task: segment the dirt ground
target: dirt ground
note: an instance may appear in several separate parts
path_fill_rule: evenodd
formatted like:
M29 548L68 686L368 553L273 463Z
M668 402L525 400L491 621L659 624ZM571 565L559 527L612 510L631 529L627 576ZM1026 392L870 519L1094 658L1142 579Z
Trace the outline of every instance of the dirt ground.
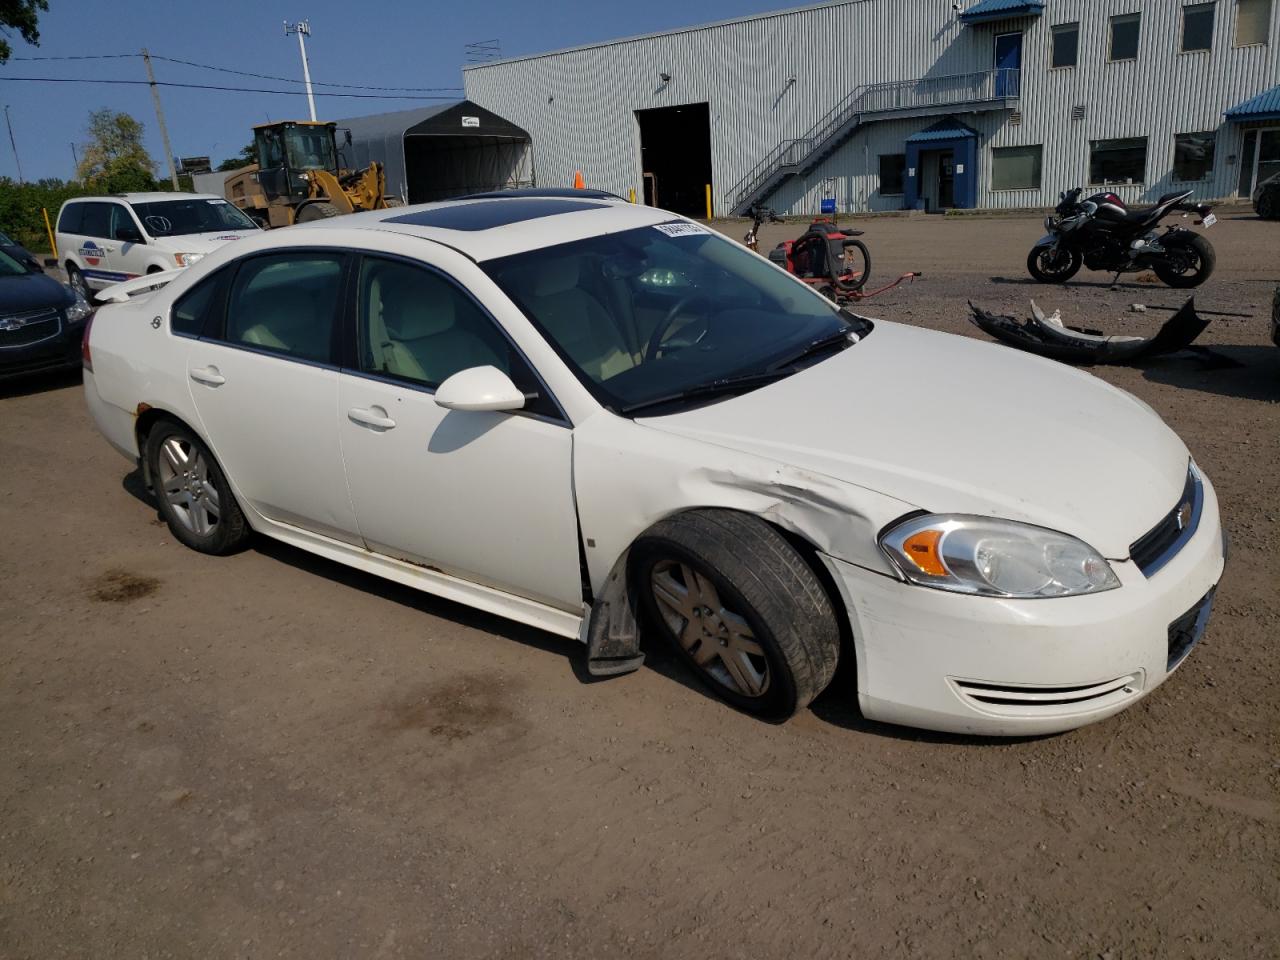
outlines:
M523 957L866 957L1271 958L1280 950L1280 353L1266 338L1271 291L1280 274L1280 226L1239 213L1211 230L1220 267L1196 298L1203 308L1251 315L1216 319L1203 337L1218 362L1181 357L1096 373L1147 400L1182 435L1218 487L1233 550L1207 637L1174 678L1126 714L1070 734L1008 743L936 736L861 720L845 675L809 711L780 728L757 723L708 699L661 650L635 676L591 683L577 645L378 580L266 541L232 558L212 559L181 548L158 522L129 466L93 432L75 375L0 386L0 958ZM1022 263L1041 226L1035 220L933 218L862 220L879 278L918 268L926 279L863 305L863 313L972 336L964 300L1021 313L1030 297L1072 319L1121 332L1152 332L1168 312L1126 313L1129 303L1176 306L1183 296L1159 285L1131 283L1112 293L1103 275L1086 273L1065 289L1030 285ZM1007 414L1037 430L1038 398ZM766 242L800 230L771 227Z

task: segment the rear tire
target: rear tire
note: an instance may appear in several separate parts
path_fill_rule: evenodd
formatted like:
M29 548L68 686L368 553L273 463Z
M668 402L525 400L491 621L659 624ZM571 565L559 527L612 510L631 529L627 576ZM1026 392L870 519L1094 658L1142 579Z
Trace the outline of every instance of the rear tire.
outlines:
M1207 281L1212 274L1216 265L1216 253L1207 239L1199 234L1189 233L1184 237L1180 237L1175 244L1165 244L1182 250L1188 257L1187 265L1180 270L1167 263L1158 263L1153 266L1153 270L1162 281L1171 288L1184 289L1196 287Z
M1260 218L1268 220L1280 218L1280 190L1266 189L1260 195L1256 205L1256 212Z
M295 223L304 223L333 218L340 215L340 211L336 205L326 201L305 204L296 214Z
M863 242L855 240L844 249L853 251L852 257L846 261L842 261L842 266L847 264L851 268L849 272L854 275L854 279L841 285L846 289L854 291L862 289L868 281L871 270L871 256L867 247Z
M146 456L152 485L160 513L175 538L192 549L204 553L218 555L230 553L243 546L252 533L221 469L206 446L188 428L174 421L162 421L154 426L146 437Z
M1027 261L1027 268L1031 276L1040 283L1064 283L1071 279L1081 268L1084 259L1080 250L1059 248L1056 257L1052 255L1052 248L1036 246L1030 251Z
M68 263L66 269L68 284L72 290L81 295L87 302L92 303L92 293L89 289L81 271L73 263Z
M809 704L830 683L836 668L841 641L835 613L823 586L807 563L779 533L759 518L727 510L708 509L688 512L658 523L638 539L632 550L631 580L648 625L667 638L679 656L717 697L745 713L774 722L784 721Z

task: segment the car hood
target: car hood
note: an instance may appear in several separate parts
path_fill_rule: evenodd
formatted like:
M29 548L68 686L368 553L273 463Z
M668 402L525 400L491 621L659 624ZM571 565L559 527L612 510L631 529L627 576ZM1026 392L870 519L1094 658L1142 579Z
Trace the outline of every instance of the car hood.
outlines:
M73 296L67 287L47 275L31 273L18 276L10 276L0 277L0 314L20 313L47 307L65 308L73 302Z
M240 231L229 230L218 232L180 235L155 238L154 245L160 250L176 253L209 253L229 242L256 235L261 231L247 229Z
M823 362L756 391L686 412L640 421L648 427L774 459L897 498L924 510L1000 517L1044 526L1077 536L1111 559L1127 558L1130 544L1156 524L1175 505L1185 485L1189 452L1181 441L1144 403L1092 376L1063 365L968 338L880 321L866 339Z

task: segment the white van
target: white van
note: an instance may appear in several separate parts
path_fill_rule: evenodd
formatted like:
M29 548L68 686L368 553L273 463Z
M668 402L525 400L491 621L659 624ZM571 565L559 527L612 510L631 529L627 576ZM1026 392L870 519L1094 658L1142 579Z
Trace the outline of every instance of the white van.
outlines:
M143 275L188 266L223 244L259 231L259 227L242 212L223 198L210 194L156 192L80 198L64 202L57 221L56 238L58 253L70 285L88 299L91 291Z

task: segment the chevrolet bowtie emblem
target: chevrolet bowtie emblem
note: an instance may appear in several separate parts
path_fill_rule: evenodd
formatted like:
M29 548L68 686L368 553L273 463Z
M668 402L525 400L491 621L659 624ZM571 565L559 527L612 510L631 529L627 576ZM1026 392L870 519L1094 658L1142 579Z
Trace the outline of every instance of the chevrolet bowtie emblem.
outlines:
M25 319L14 317L0 318L0 331L9 332L15 331L27 324Z
M1177 526L1180 531L1186 529L1191 520L1192 514L1192 504L1188 501L1179 506L1176 515L1176 520Z

